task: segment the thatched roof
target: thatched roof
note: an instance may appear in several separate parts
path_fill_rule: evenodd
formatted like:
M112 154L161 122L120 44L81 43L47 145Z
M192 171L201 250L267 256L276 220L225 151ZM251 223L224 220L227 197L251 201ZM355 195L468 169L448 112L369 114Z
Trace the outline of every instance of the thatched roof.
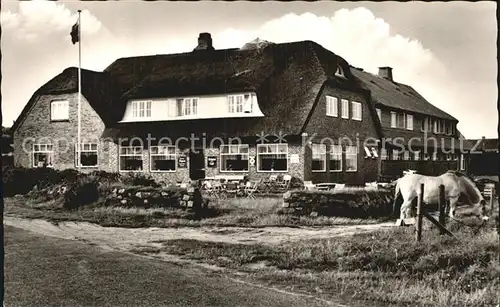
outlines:
M454 117L438 108L430 103L415 90L411 86L389 80L359 69L357 68L351 67L352 74L362 82L363 86L371 91L373 100L375 104L379 104L391 108L410 111L417 113L440 118L457 121Z
M112 114L111 98L110 93L111 91L109 75L106 73L82 69L82 94L89 102L98 114L105 122L110 120L110 114ZM32 96L13 125L12 132L17 128L40 95L53 95L78 92L78 68L71 67L66 69L40 87Z
M207 132L217 127L219 133L240 134L273 133L300 134L312 109L321 88L331 74L331 68L340 64L345 70L349 71L347 62L333 53L310 41L268 45L264 48L243 50L239 49L231 49L202 52L127 58L117 60L105 70L110 75L114 85L117 107L115 111L119 117L123 115L126 101L137 98L170 97L217 94L247 91L256 91L259 103L259 107L266 117L258 118L198 120L195 125L190 121L163 123L162 127L172 126L179 132L189 128ZM151 129L159 124L134 124L137 130L141 125ZM128 125L118 124L124 129ZM354 79L349 73L348 78Z
M234 135L254 135L258 133L284 133L290 135L300 135L304 130L309 118L318 102L319 93L326 84L363 93L373 102L452 119L454 118L430 104L410 87L350 68L345 60L311 40L298 42L275 44L261 44L260 48L213 50L204 50L175 54L131 57L118 59L101 72L82 70L82 93L106 124L107 129L104 135L129 134L140 134L144 131L174 132L181 135L187 132L201 132ZM127 124L118 122L123 118L127 102L131 99L217 94L256 91L260 109L266 116L257 118L189 120L183 121ZM77 69L73 67L65 70L36 91L14 125L14 129L23 118L39 95L77 92ZM373 106L370 101L371 115L381 137L380 125ZM336 77L335 72L339 64L347 78Z

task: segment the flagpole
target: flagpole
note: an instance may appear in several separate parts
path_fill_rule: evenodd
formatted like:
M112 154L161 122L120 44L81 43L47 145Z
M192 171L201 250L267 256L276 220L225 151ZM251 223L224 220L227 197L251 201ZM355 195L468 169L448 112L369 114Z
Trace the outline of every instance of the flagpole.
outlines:
M78 70L78 95L77 118L77 163L78 161L77 169L81 171L81 154L80 156L81 148L81 93L81 10L78 10L78 51L79 55Z

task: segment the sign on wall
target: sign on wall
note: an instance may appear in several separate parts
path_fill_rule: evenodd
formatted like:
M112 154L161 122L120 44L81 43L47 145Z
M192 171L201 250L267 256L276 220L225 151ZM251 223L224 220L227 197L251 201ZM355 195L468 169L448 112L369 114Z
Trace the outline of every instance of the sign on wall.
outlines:
M249 159L249 166L254 166L255 164L255 158L254 156L250 156Z
M207 159L207 167L214 168L218 167L217 166L217 157L215 156L208 156Z
M181 168L186 168L187 166L187 160L186 156L179 156L178 161L178 167Z
M300 163L299 155L297 154L291 154L290 157L290 163L292 164L296 164Z

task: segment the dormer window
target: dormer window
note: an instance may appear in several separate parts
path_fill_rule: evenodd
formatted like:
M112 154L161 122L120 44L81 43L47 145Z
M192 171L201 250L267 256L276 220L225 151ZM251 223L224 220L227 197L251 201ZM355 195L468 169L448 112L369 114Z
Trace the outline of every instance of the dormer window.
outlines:
M228 98L228 107L229 113L243 113L244 107L244 95L229 95Z
M146 118L151 117L151 101L133 101L132 104L132 114L133 118Z
M345 77L343 70L340 66L337 66L337 71L336 69L335 75L338 76Z

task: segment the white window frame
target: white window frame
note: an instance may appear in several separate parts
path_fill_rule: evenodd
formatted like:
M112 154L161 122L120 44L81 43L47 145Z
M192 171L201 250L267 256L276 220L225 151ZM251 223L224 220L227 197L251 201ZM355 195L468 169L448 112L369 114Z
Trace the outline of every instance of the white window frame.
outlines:
M50 104L50 120L53 121L65 121L69 120L69 101L65 100L52 100Z
M329 151L329 155L328 162L329 166L328 167L330 172L342 172L343 168L343 153L342 146L340 145L331 145ZM337 169L331 169L330 166L330 161L333 161L331 160L340 161L339 166L341 168ZM332 159L332 157L337 157L337 159Z
M35 164L35 154L48 154L48 161L52 163L45 166L50 168L54 167L54 148L53 144L41 143L34 143L32 147L32 156L31 154L32 160L32 164L33 168L35 168L44 167Z
M406 114L406 129L409 130L413 130L413 115L409 114Z
M238 94L236 95L229 95L227 96L228 106L228 112L231 113L244 113L245 106L245 102L244 95L242 94Z
M326 114L327 116L338 117L338 98L336 97L330 96L326 96Z
M249 172L249 153L250 149L248 144L229 144L225 145L220 145L219 149L219 153L220 163L219 168L220 172L224 173L225 172L229 173L230 172L245 173ZM223 160L222 157L225 156L233 156L236 155L246 156L247 165L247 169L245 170L226 170L222 169ZM229 148L227 153L223 153L223 148L225 147ZM246 154L245 152L241 152L241 148L246 148ZM233 148L237 148L236 152L232 152L231 149Z
M380 108L376 108L376 112L380 122L382 121L382 112Z
M362 121L362 105L361 103L356 101L352 101L351 103L352 113L352 119L355 120Z
M134 119L151 118L152 109L152 101L148 100L143 100L139 101L133 101L131 102L132 108L132 116Z
M257 144L257 157L256 162L257 168L257 172L262 173L266 173L270 172L275 173L288 172L289 167L288 150L288 144L284 143L277 143L275 144ZM285 155L286 157L286 166L287 164L286 170L262 170L260 169L261 165L260 164L261 160L260 156L265 155ZM275 151L271 151L261 152L258 149L262 147L272 148L275 147ZM279 149L281 147L286 149L286 151L284 152L280 152Z
M345 147L346 171L347 172L357 172L358 168L358 146L348 145L346 146ZM355 169L351 170L347 169L347 161L349 157L351 157L354 156L355 165ZM354 149L354 153L350 150L348 149Z
M408 161L410 160L410 152L408 150L404 150L406 151L403 151L403 160Z
M433 161L437 161L438 159L438 155L437 157L438 152L437 151L433 151L432 154L431 160Z
M397 113L393 111L391 111L391 128L397 128Z
M118 171L121 172L143 172L144 170L144 159L143 154L144 148L141 146L124 146L120 145L118 149ZM124 156L139 156L141 159L142 164L142 168L138 170L122 170L121 167L121 157L123 157ZM122 154L122 149L125 148L134 148L133 153ZM135 151L136 149L140 149L138 154Z
M97 143L80 143L80 148L78 148L78 144L75 144L75 163L76 167L85 168L94 168L98 167L99 161L99 144ZM81 154L83 153L95 153L97 158L96 160L96 164L94 165L81 165ZM95 146L96 147L92 148L94 144Z
M177 150L176 146L168 145L164 145L166 146L150 146L149 151L149 164L150 172L157 173L173 173L177 171ZM174 162L174 169L172 170L159 170L153 169L153 157L167 157L171 159L164 159L167 160L173 160ZM153 148L157 149L157 153L153 153ZM174 152L173 154L168 151L173 148Z
M183 117L196 116L198 113L198 100L200 100L196 97L188 97L184 98L178 98L176 101L176 117Z
M312 164L311 167L312 172L326 172L327 155L326 152L326 144L316 144L312 143L311 148L312 154L311 165L313 161L318 161L318 160L323 162L323 169L319 170L316 170L312 169Z
M342 105L341 113L341 117L344 119L349 119L349 100L345 99L341 99L341 107Z

